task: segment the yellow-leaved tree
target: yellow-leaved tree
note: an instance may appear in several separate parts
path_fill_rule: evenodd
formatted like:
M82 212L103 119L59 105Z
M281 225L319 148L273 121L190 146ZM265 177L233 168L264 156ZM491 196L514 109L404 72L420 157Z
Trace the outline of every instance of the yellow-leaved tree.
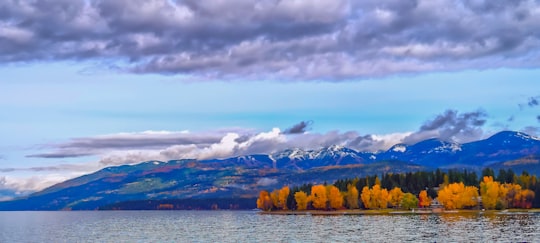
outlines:
M398 187L394 187L393 189L389 191L389 202L392 207L399 207L403 198L403 191Z
M347 187L347 192L345 197L347 206L350 209L355 209L359 208L358 202L359 198L359 193L355 185L353 184L348 184Z
M309 199L312 203L313 207L316 209L326 209L328 200L326 187L323 185L314 185L311 190L311 194L309 198Z
M364 186L361 193L361 198L364 208L368 209L371 208L370 201L371 203L371 192L369 188L370 187Z
M461 209L465 207L472 207L477 205L478 192L477 188L473 186L469 186L465 187L465 185L461 182L459 183L453 183L446 186L439 191L438 196L438 200L444 205L445 209Z
M501 186L499 182L495 182L491 176L485 176L484 175L483 180L480 184L480 193L482 200L483 207L486 209L495 209L500 198L505 193L501 190Z
M465 186L464 191L461 195L460 200L460 208L469 208L474 207L478 205L478 200L479 196L478 192L478 188L474 186Z
M308 202L309 204L308 196L305 192L301 191L299 191L295 193L294 196L296 202L297 208L297 210L306 210L307 208Z
M343 206L343 196L339 189L336 186L330 185L328 191L328 197L330 208L335 209L341 209Z
M378 208L378 209L383 208L387 208L388 204L389 196L388 190L386 189L381 189L381 187L379 184L375 184L370 190L368 187L364 187L362 191L361 198L365 208L373 209Z
M289 195L290 191L289 187L288 186L284 186L280 191L279 189L278 202L278 203L281 209L285 210L289 209L287 207L287 199Z
M280 190L278 189L273 190L270 194L270 196L273 206L273 207L278 209L280 208L279 203L279 192Z

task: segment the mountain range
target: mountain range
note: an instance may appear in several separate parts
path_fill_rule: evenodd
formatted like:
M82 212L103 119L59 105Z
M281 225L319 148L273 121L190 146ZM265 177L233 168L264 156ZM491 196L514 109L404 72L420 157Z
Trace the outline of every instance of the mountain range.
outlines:
M540 175L540 139L520 132L504 131L483 140L462 144L434 139L428 139L412 145L396 144L386 151L372 152L361 152L336 145L314 150L291 149L271 154L261 154L235 157L226 159L196 160L192 159L164 161L148 161L133 165L125 165L105 168L94 173L71 179L25 197L10 201L0 202L0 210L61 210L94 209L120 202L143 200L189 199L208 199L255 198L259 190L266 189L270 190L285 185L299 185L307 183L315 183L332 182L339 179L386 173L402 173L422 170L427 171L437 169L456 169L480 172L485 166L494 169L513 169L517 174L524 170L532 174Z

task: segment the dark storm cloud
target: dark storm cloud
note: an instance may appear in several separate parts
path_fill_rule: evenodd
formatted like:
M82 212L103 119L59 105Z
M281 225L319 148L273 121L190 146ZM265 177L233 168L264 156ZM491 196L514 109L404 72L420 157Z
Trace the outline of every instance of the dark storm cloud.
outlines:
M286 134L301 134L306 132L311 129L311 125L313 124L313 121L301 121L300 123L296 124L291 127L287 129L282 133Z
M483 135L482 127L486 122L486 118L487 114L483 111L479 111L460 113L455 110L447 110L442 114L438 115L433 119L426 122L422 125L418 131L405 138L404 142L409 143L413 143L421 141L425 139L433 138L437 138L448 141L466 142L478 139Z
M297 1L264 0L260 1L238 0L221 1L173 0L46 0L24 1L6 0L0 2L0 63L59 60L89 60L126 71L145 73L184 74L196 79L222 78L227 79L256 79L323 80L334 81L408 73L444 70L535 67L540 64L540 25L539 4L536 0L467 1L425 1L377 0L359 1L343 0Z

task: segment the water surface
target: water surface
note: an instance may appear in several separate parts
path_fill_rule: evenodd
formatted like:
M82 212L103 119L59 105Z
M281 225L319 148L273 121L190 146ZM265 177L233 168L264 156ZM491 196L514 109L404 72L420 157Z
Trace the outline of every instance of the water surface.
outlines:
M540 214L501 215L457 214L429 215L352 215L330 216L288 215L261 215L251 211L76 211L68 212L0 212L0 242L352 242L401 242L405 241L426 242L540 242Z

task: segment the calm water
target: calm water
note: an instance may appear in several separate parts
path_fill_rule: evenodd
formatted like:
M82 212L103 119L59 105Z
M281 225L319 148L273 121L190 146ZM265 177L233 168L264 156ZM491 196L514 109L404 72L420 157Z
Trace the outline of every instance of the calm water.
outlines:
M494 215L488 216L472 214L370 216L303 216L281 215L262 215L249 211L86 211L84 212L0 212L0 242L352 242L400 242L404 241L427 242L524 242L540 242L540 214L518 215Z

